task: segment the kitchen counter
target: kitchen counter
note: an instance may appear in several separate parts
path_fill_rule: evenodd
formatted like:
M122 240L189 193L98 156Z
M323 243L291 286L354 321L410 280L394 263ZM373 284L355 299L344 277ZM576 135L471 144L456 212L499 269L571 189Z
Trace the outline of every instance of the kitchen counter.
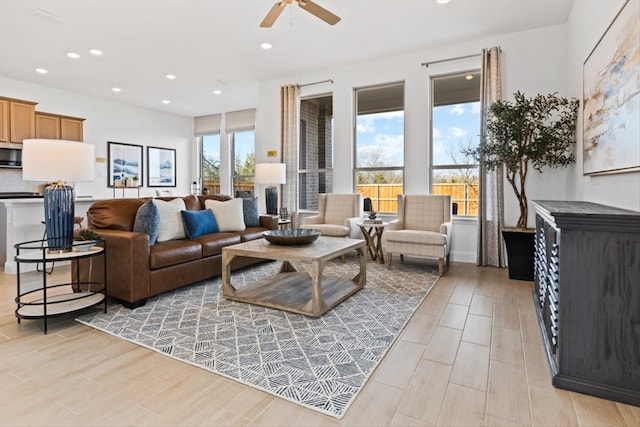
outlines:
M26 241L42 239L44 231L44 202L43 198L17 198L15 199L0 199L0 265L4 265L5 274L17 274L17 266L14 258L16 253L13 245ZM82 225L86 225L86 213L90 205L97 201L104 200L90 197L78 197L75 202L75 216L85 217ZM30 269L35 270L35 265L27 265Z

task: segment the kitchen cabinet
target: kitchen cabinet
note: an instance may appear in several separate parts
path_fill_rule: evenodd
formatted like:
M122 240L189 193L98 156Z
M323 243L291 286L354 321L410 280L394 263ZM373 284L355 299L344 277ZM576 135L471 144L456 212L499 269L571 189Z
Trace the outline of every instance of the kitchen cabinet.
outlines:
M9 142L9 101L4 99L0 99L0 142Z
M6 142L21 143L25 139L34 138L35 134L35 106L37 103L9 98L0 97L0 139L1 142Z
M594 203L571 201L533 201L536 209L535 265L534 270L535 280L534 303L554 386L638 406L640 402L640 302L640 213Z
M41 112L35 112L36 128L36 138L57 139L83 141L83 118L79 118Z

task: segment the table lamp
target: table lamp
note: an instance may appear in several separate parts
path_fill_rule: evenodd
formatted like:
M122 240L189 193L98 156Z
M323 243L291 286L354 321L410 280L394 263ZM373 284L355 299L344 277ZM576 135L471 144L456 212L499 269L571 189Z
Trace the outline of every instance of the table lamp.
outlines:
M284 184L286 181L286 164L282 163L258 163L255 167L255 179L257 184L265 184L269 185L265 189L265 195L266 213L269 215L277 215L278 197L278 192L277 187L273 184Z
M74 188L64 183L64 181L91 181L95 179L95 147L91 144L75 141L47 139L27 139L23 141L22 158L23 167L22 172L23 180L53 182L44 188L44 212L48 251L52 253L59 253L68 252L72 249L74 228L75 200Z

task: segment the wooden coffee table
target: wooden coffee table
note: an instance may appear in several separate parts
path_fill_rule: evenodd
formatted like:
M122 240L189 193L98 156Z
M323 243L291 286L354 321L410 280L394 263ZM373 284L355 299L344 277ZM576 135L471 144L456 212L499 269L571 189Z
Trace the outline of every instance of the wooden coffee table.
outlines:
M222 282L223 294L225 298L317 317L339 304L364 287L366 282L365 240L320 236L316 241L308 245L292 246L275 245L261 239L224 247L222 251ZM242 287L236 288L231 283L231 262L236 256L258 258L283 261L279 272L272 276ZM323 277L322 273L327 262L355 250L359 258L359 273L351 279L345 279L334 277ZM312 266L311 273L297 271L290 261L310 262Z

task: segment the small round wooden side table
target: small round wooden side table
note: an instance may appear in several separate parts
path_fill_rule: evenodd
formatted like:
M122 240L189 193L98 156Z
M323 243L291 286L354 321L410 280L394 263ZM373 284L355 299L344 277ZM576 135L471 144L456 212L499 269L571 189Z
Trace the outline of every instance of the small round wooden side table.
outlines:
M365 222L357 224L361 230L362 234L366 240L367 248L372 260L379 260L380 263L384 264L384 258L382 244L382 237L384 228L388 226L389 222L375 223L363 223Z

